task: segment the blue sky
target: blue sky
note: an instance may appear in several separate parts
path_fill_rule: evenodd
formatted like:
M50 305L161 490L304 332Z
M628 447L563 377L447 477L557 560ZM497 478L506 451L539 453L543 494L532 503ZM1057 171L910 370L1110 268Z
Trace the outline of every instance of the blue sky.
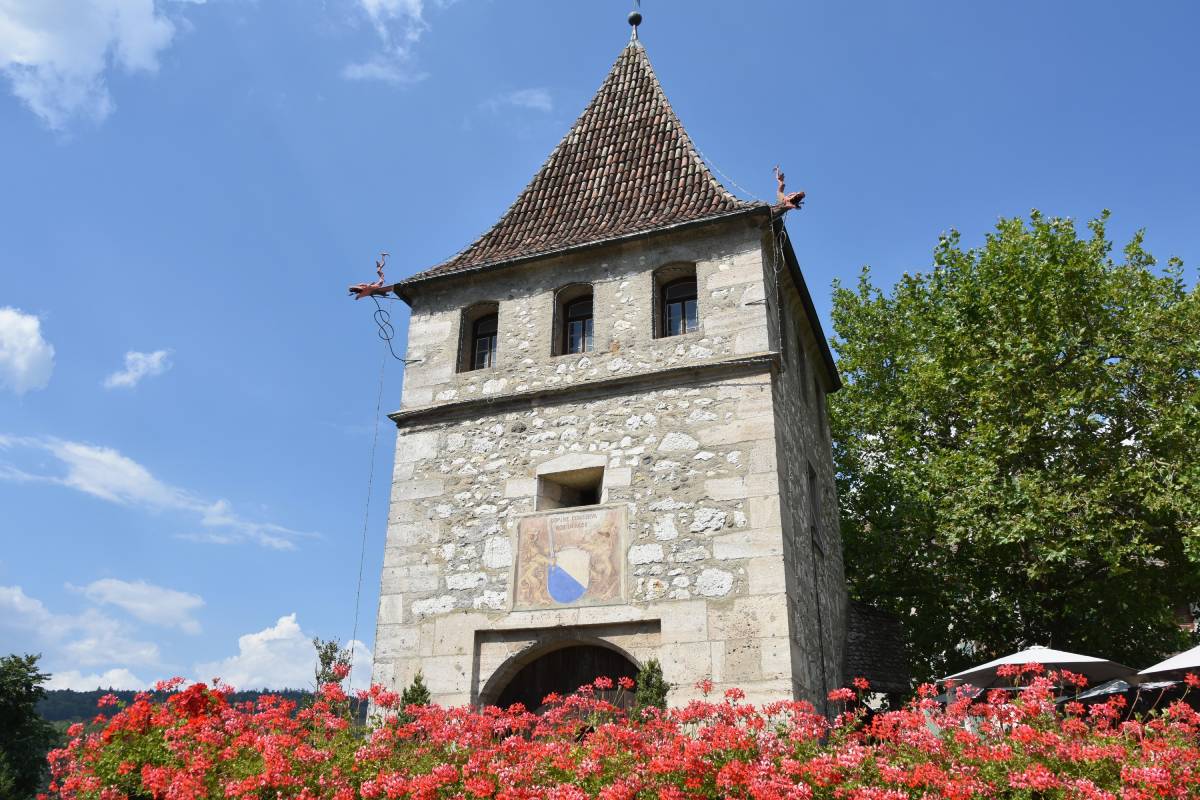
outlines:
M58 686L139 685L173 675L226 678L241 686L304 684L310 673L309 636L351 637L381 351L367 304L346 299L345 285L371 279L375 254L389 250L389 279L399 279L457 252L499 217L589 100L627 39L626 1L248 0L11 0L0 8L0 498L0 651L40 651ZM1200 10L1194 3L727 2L647 0L641 38L677 111L708 160L751 193L770 198L776 162L810 198L788 224L820 313L827 319L831 283L870 263L883 283L927 265L939 232L956 226L972 244L1000 217L1036 208L1082 220L1110 207L1118 241L1143 225L1156 255L1200 262L1199 65L1192 55ZM394 429L384 419L377 456L358 633L362 663L373 633ZM402 369L387 356L382 411L398 407ZM392 304L398 336L405 335L405 308Z

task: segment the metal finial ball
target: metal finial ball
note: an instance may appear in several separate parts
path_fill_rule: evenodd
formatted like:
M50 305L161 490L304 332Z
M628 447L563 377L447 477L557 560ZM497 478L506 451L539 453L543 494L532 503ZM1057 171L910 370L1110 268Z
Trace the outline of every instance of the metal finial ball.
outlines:
M628 23L635 28L641 24L642 20L642 15L640 12L635 10L628 15Z

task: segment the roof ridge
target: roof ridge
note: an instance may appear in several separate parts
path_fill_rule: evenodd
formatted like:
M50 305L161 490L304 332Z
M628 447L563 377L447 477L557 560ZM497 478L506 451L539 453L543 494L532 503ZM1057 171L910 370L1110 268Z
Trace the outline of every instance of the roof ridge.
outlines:
M739 199L717 179L674 112L641 42L632 38L619 54L597 91L533 176L494 225L460 251L438 265L401 282L408 283L437 275L477 269L621 237L756 208L761 204Z

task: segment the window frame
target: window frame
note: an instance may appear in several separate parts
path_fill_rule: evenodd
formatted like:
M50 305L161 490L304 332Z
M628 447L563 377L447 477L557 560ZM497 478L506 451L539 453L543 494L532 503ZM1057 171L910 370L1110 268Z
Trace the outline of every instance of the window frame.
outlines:
M456 372L465 373L494 369L498 366L500 321L499 304L493 301L485 301L473 304L462 310L458 342L458 355L456 363ZM484 338L489 340L486 359L481 363L479 359L480 354L479 345ZM480 330L481 326L494 326L491 332Z
M661 267L654 273L653 324L653 338L657 339L701 333L703 327L703 316L699 295L699 280L695 263L676 263ZM668 299L668 294L685 284L691 284L692 291L678 297ZM677 306L679 311L677 330L673 330L671 314L672 306ZM691 324L689 328L689 304L692 313L690 318Z
M474 371L494 368L496 364L499 325L498 313L491 313L479 317L472 322L471 345L470 353L471 359L469 371ZM485 352L484 363L480 363L481 351L480 344L486 341L488 343ZM493 330L481 332L480 328L489 322Z

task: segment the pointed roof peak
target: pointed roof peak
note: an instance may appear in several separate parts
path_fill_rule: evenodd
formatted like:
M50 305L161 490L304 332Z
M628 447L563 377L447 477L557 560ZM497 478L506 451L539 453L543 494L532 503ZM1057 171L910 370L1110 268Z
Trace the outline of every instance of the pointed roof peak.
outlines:
M672 109L655 74L645 49L635 35L623 49L597 93L533 178L502 217L491 229L452 259L401 282L406 285L444 274L472 271L674 227L768 207L736 198L714 177Z

